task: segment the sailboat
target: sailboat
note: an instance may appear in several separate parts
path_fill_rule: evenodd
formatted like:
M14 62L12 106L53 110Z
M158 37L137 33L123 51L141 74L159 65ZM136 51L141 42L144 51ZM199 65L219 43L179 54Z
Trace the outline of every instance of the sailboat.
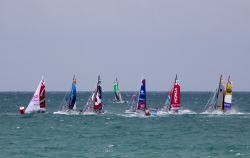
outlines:
M62 101L60 110L58 112L54 112L54 114L78 114L79 112L77 111L76 102L76 78L74 74L73 79L71 89L68 93L65 94L65 96Z
M127 101L123 101L121 94L119 90L119 88L118 79L116 78L113 84L114 89L115 101L114 99L113 103L127 103Z
M45 106L46 108L45 95L45 82L43 78L43 76L40 82L29 104L26 109L25 109L22 105L19 109L20 114L39 113L39 112L44 113L46 111Z
M231 110L232 100L232 83L229 76L228 81L225 89L225 84L223 78L223 77L221 74L218 87L212 94L205 108L207 110L205 111L210 113L219 112L229 112Z
M179 113L178 112L180 109L180 82L177 77L177 74L174 81L174 84L170 91L169 92L164 104L163 108L162 109L163 112L171 112L171 111L175 113Z
M101 79L99 74L98 76L98 80L97 85L95 89L91 94L85 106L85 110L84 108L83 113L87 114L91 114L102 113L104 112L104 109L102 101L102 92Z
M124 112L127 113L139 113L144 115L149 116L150 114L149 110L147 109L146 92L146 79L144 78L142 78L141 83L139 94L137 102L137 104L133 104L136 102L134 102L136 98L136 95L133 95L130 103L129 109Z

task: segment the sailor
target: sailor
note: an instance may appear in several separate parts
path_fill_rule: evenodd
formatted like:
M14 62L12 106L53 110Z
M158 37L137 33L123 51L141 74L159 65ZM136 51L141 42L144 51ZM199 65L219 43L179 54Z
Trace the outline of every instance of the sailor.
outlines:
M20 114L24 114L25 112L25 108L22 106L20 106L19 111Z
M150 116L151 114L149 110L145 110L145 116Z

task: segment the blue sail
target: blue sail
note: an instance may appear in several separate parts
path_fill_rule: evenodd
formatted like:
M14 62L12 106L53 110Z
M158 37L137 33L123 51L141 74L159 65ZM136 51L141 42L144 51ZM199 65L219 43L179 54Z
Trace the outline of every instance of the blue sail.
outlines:
M69 109L73 109L75 105L76 101L76 81L75 77L74 77L71 90L70 97L69 105Z
M146 108L146 80L144 79L142 79L141 84L140 92L139 93L138 106L138 110L145 110Z

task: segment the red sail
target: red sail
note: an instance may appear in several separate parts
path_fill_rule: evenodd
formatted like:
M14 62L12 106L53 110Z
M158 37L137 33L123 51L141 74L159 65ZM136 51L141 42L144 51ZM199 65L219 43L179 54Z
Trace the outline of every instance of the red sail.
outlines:
M174 110L179 110L180 108L180 85L177 83L174 84L174 85L171 101L171 108Z
M45 83L46 82L42 81L39 94L40 108L45 109Z
M97 92L94 104L94 110L97 114L98 113L102 112L102 104L100 94Z

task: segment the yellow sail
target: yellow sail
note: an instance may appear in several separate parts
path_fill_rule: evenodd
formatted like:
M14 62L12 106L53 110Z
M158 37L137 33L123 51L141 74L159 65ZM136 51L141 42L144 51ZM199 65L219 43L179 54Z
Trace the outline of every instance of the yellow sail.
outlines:
M231 110L232 102L232 90L233 86L232 88L232 83L230 79L230 77L229 77L226 89L226 92L224 100L224 107L223 105L224 109L222 110L226 111Z

